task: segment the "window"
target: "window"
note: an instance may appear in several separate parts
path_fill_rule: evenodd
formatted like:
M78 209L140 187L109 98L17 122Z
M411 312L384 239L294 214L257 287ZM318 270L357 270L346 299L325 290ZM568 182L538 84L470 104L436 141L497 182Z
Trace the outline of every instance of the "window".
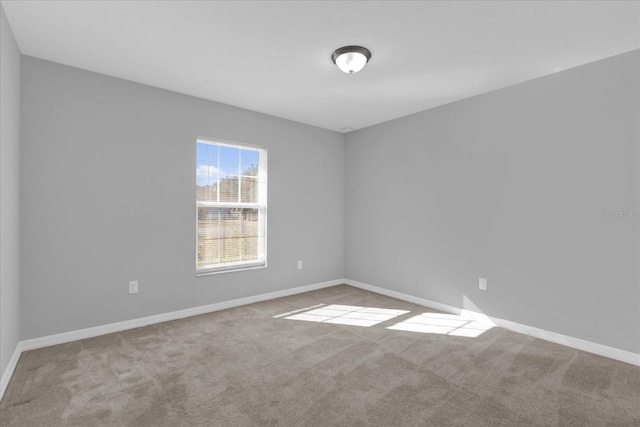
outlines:
M196 275L256 267L266 266L266 225L267 191L266 148L198 138L196 152Z

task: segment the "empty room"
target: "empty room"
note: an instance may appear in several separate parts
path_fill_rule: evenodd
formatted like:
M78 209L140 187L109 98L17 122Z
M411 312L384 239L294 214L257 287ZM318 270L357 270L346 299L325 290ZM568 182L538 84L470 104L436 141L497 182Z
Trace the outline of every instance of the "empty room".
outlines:
M640 426L640 1L28 1L0 0L0 237L0 426Z

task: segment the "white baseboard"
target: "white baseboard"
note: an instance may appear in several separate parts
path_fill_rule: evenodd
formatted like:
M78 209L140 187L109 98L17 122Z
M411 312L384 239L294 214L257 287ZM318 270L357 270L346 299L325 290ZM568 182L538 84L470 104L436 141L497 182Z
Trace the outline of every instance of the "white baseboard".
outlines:
M0 402L2 399L14 372L21 354L23 350L20 342L18 342L11 358L8 365L5 370L0 380Z
M166 313L109 324L21 341L17 345L9 364L2 375L0 385L0 400L1 400L17 365L20 356L23 351L31 350L117 332L159 323L213 312L259 302L297 294L311 291L346 283L343 278L329 281L293 288L217 303Z
M458 315L463 314L475 319L481 319L490 321L496 326L513 331L580 350L627 363L640 367L640 354L627 351L546 330L495 317L490 316L477 312L448 305L379 287L348 279L344 279L344 283L355 287L391 297L421 305L441 311Z
M424 306L441 311L457 315L461 314L462 309L422 298L375 286L349 279L344 279L345 284L365 290L394 298Z
M345 284L383 295L421 305L445 312L459 315L464 314L476 319L490 320L496 326L577 349L631 364L640 367L640 354L618 349L518 323L485 315L480 313L406 294L348 279L337 279L335 280L227 301L141 318L73 331L21 341L17 345L13 355L0 380L0 400L1 400L17 365L20 355L24 351L55 345L164 322L222 310L311 291L341 284Z
M57 334L21 341L23 351L45 347L98 336L164 322L227 309L263 301L316 290L344 283L344 278L330 281L303 286L232 300L201 306L140 318Z

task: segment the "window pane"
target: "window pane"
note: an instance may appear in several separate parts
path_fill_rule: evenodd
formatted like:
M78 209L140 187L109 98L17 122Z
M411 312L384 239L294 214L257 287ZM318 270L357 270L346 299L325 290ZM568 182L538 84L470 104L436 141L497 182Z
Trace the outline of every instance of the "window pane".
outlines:
M196 200L207 201L217 201L217 182L219 178L218 169L218 147L214 145L202 143L197 143L197 150L196 173Z
M259 222L259 211L256 209L242 209L242 219L241 221L243 229L243 236L241 244L241 252L244 260L257 260L259 256L258 245L261 234L260 235Z
M197 237L197 266L211 265L220 263L219 246L217 242L217 235L219 215L219 209L215 208L205 208L199 207L198 212Z
M255 150L249 150L243 149L241 152L241 167L242 175L251 176L258 176L259 166L259 152Z
M232 262L253 261L258 260L259 226L259 217L257 209L211 208L198 208L197 245L198 243L197 266L213 266Z
M238 202L238 176L226 176L220 180L220 202Z
M233 175L235 176L239 175L240 167L240 149L221 145L219 148L219 159L221 179L229 175Z
M257 178L249 177L241 177L241 202L246 203L258 203L258 182Z

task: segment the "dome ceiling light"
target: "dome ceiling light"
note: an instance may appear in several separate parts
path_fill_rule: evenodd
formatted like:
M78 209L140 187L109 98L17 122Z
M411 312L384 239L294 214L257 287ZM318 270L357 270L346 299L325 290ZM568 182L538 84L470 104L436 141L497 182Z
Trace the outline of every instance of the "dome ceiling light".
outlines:
M348 74L354 74L362 70L371 58L371 52L367 49L360 46L344 46L334 51L331 57L333 61L340 70Z

